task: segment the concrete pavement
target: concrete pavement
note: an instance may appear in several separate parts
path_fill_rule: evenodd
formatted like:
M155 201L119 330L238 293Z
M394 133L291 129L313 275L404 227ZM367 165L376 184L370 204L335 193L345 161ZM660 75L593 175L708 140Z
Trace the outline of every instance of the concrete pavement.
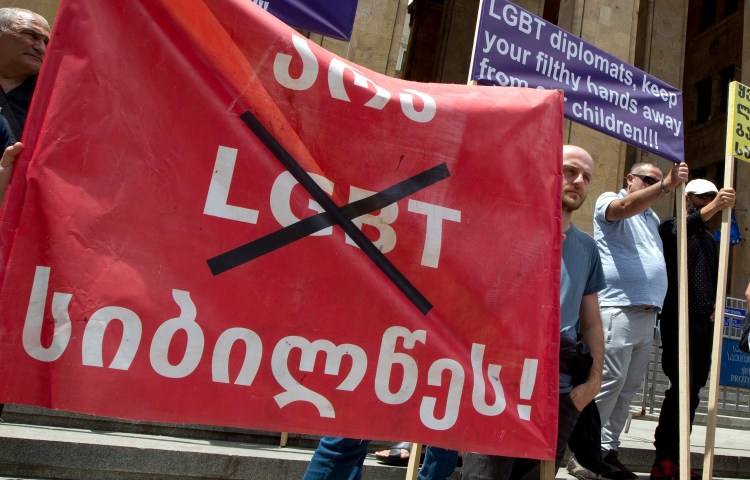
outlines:
M231 441L197 439L133 433L109 432L47 426L0 423L0 478L46 479L149 480L198 478L205 479L300 479L312 453L310 448L295 448ZM750 470L750 430L719 428L716 437L715 477L748 478ZM632 421L628 432L622 435L620 460L641 474L641 478L647 478L653 459L653 433L656 422L637 418ZM381 466L371 455L366 462L363 479L400 480L404 478L405 468ZM691 441L694 468L701 470L705 430L704 426L695 426ZM558 475L559 479L570 478L562 468ZM450 480L461 479L457 471Z
M743 428L718 427L716 432L715 441L713 478L750 478L750 430ZM654 449L653 445L654 433L657 423L654 418L647 419L635 417L630 423L629 429L621 435L621 445L619 451L619 457L620 461L640 474L640 478L648 479L654 459ZM701 473L703 466L703 458L705 447L706 427L702 425L694 425L691 437L691 460L693 468ZM721 423L746 426L746 419L735 419L724 417ZM573 479L562 469L557 475L558 479Z

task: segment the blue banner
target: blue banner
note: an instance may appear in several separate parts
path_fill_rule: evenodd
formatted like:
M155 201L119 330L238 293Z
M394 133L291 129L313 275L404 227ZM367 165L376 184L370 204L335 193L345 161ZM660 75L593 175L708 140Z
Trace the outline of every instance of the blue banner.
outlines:
M741 328L742 323L744 318L746 314L745 310L727 307L725 307L724 327Z
M351 37L352 30L357 7L357 0L250 0L266 10L290 26L348 41Z
M720 384L726 386L732 386L744 388L750 388L750 355L740 351L738 347L739 343L737 339L723 338L722 349L722 354L720 374Z
M504 0L484 0L480 14L471 77L480 84L562 90L565 94L565 114L567 118L675 162L684 161L684 134L682 92L673 87L517 6Z

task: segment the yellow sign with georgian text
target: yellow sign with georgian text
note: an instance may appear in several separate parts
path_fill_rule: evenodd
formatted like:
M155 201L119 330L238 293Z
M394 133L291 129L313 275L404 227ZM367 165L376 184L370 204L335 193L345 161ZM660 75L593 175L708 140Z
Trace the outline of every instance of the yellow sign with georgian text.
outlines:
M750 87L736 81L730 82L729 93L726 155L737 157L736 158L750 163Z

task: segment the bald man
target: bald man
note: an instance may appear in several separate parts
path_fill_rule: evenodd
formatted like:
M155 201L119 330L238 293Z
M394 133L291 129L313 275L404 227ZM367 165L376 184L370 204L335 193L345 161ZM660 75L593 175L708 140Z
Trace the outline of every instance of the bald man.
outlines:
M577 146L565 145L563 151L562 218L561 226L564 237L562 248L560 309L561 325L561 354L560 358L558 431L556 457L556 470L561 466L566 447L582 411L595 397L600 388L604 350L602 328L598 304L598 293L605 285L599 254L594 240L571 223L571 213L580 208L587 196L594 169L593 159L587 151ZM535 460L470 453L466 453L463 460L462 480L493 480L540 479L540 462ZM572 359L566 354L571 348L574 352L579 335L589 348L593 362L587 372L576 371L570 364Z

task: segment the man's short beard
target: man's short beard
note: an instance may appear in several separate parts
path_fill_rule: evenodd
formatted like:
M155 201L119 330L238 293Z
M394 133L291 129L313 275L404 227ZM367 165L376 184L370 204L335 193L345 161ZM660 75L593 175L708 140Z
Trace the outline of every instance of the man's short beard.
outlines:
M562 207L563 211L570 212L572 213L580 208L583 202L583 199L576 201L571 199L567 197L563 194L562 199Z

